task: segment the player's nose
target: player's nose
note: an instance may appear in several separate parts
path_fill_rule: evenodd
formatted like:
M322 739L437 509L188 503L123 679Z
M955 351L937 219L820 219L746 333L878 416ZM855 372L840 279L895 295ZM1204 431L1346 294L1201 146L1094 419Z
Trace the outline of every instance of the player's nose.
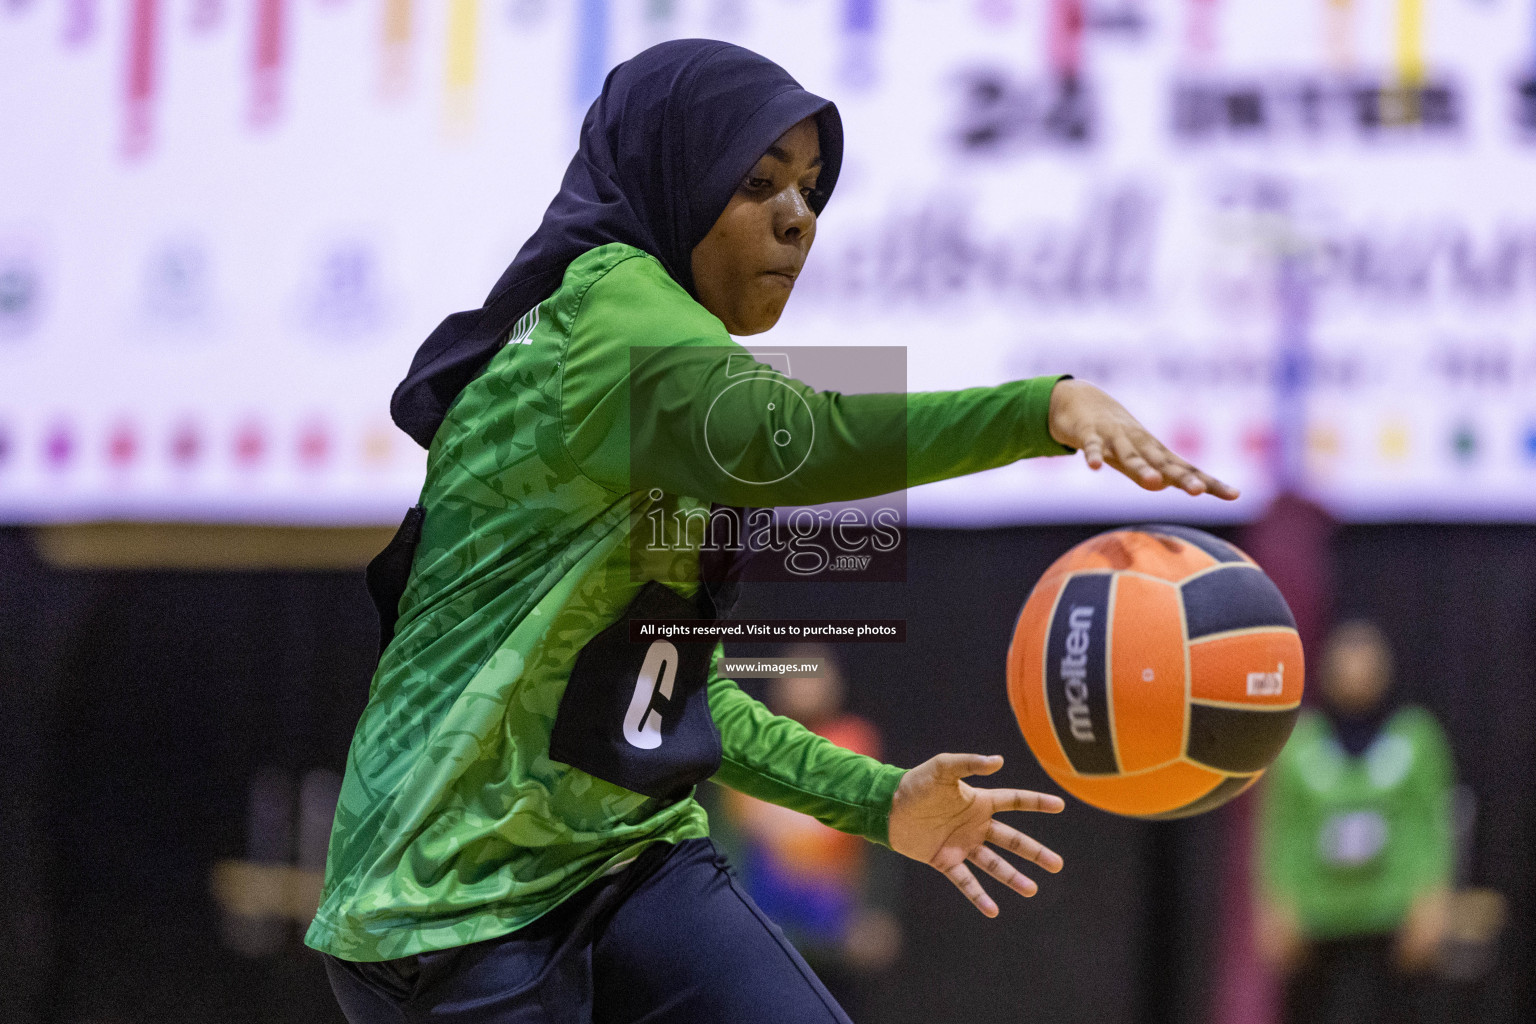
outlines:
M783 189L775 198L774 225L776 235L782 242L797 243L809 238L815 223L815 215L797 186Z

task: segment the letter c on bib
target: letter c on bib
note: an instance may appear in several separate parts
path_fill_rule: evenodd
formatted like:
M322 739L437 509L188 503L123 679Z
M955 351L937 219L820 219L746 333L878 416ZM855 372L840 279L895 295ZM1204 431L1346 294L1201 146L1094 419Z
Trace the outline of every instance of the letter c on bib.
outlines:
M651 644L639 672L634 692L623 722L623 737L631 745L640 749L654 749L662 743L660 729L661 715L650 707L655 694L658 690L664 698L670 699L679 656L675 646L666 640L657 640Z

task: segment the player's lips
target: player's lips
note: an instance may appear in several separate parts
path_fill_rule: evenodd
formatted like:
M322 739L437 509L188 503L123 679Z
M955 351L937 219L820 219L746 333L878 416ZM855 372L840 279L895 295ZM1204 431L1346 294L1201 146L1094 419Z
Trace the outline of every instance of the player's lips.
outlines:
M785 268L765 271L763 275L779 280L788 285L793 285L798 275L800 268L796 267Z

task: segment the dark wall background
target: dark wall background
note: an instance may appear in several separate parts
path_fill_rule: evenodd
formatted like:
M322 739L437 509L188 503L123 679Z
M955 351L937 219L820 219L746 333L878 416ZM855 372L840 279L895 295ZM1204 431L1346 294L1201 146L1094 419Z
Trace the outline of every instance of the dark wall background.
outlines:
M314 768L340 769L373 663L377 629L359 573L62 572L40 564L24 531L0 529L0 854L7 876L0 929L0 1003L7 1021L339 1021L319 965L289 925L273 951L250 957L225 946L208 878L215 860L248 854L248 787L259 772L297 778ZM1031 901L1005 900L999 920L984 920L938 874L895 857L906 937L902 962L872 992L868 1021L1203 1022L1215 964L1226 811L1176 823L1133 823L1074 804L1061 816L1024 819L1025 828L1063 854L1068 866ZM1450 731L1462 776L1479 799L1470 879L1505 893L1513 914L1491 977L1438 995L1441 1019L1536 1020L1536 527L1380 526L1342 529L1333 546L1339 612L1377 616L1396 644L1403 695L1432 709ZM906 618L908 643L846 645L853 708L882 727L890 761L911 765L943 749L1006 754L998 785L1049 786L1019 737L1004 695L1002 668L1013 618L1033 582L1053 559L1096 527L983 531L914 531L907 584L755 585L739 609L742 616Z

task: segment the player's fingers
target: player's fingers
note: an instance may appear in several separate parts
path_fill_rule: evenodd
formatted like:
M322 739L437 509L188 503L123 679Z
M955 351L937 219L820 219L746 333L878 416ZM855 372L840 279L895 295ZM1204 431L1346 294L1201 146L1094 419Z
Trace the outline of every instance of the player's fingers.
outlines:
M1097 434L1092 434L1083 440L1081 449L1084 455L1086 462L1090 469L1099 470L1104 465L1104 455L1103 442Z
M1138 452L1153 469L1161 475L1165 483L1183 488L1193 472L1193 467L1171 450L1154 436L1143 429L1137 431L1133 439Z
M1123 473L1145 489L1158 491L1166 485L1161 473L1149 463L1128 435L1122 434L1113 439L1110 447L1113 455L1112 463Z
M992 796L994 813L1001 811L1032 811L1048 813L1058 813L1064 809L1064 800L1059 796L1032 791L1015 789L984 790Z
M1065 864L1061 856L1032 838L1001 822L993 821L989 826L986 841L1011 852L1053 873L1059 872Z
M1193 496L1206 492L1207 485L1203 477L1194 466L1168 449L1154 439L1152 440L1156 452L1148 459L1160 473L1168 484L1182 489Z
M996 755L941 753L933 759L935 776L939 781L952 782L974 775L991 775L1003 766L1003 757Z
M1165 479L1171 484L1180 488L1192 495L1207 493L1229 499L1237 497L1237 493L1235 489L1177 456L1171 456L1169 462L1162 467Z
M982 887L971 871L962 862L943 872L979 911L989 918L997 915L998 909L995 903Z
M1230 501L1239 495L1237 489L1203 471L1173 451L1149 433L1144 433L1144 437L1138 439L1138 447L1144 458L1161 473L1167 482L1184 490L1191 495L1198 495L1207 492Z
M1240 496L1240 491L1236 488L1213 476L1197 469L1197 474L1204 483L1207 491L1216 497L1226 500L1234 500Z
M1210 490L1214 479L1198 470L1195 466L1169 449L1155 438L1148 435L1148 445L1143 447L1144 453L1149 446L1154 450L1148 457L1149 461L1161 472L1168 483L1184 490L1191 495L1198 495Z
M1023 896L1028 897L1035 895L1038 891L1038 885L989 847L982 846L966 859L1004 885Z
M1161 472L1177 476L1181 470L1185 472L1192 470L1191 466L1181 457L1150 432L1139 426L1127 432L1129 439L1146 461Z

